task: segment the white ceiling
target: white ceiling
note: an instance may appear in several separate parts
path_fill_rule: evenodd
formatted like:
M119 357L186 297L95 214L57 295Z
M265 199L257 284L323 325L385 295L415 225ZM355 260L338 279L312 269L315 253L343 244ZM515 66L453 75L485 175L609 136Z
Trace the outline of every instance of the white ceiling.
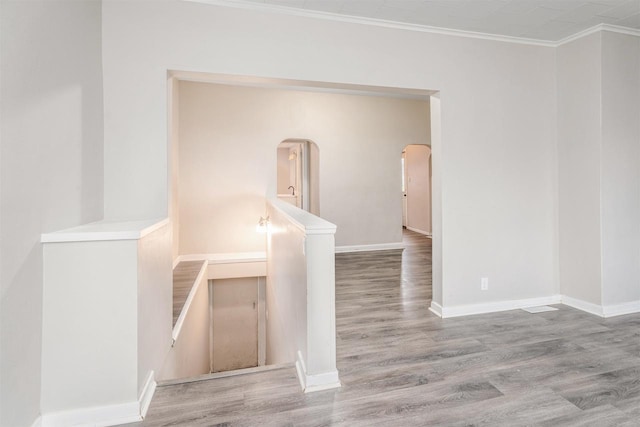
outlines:
M640 31L640 0L433 0L233 0L231 3L274 9L288 12L301 11L308 13L320 12L324 17L339 16L355 17L428 27L456 30L552 42L557 42L599 24L608 24Z

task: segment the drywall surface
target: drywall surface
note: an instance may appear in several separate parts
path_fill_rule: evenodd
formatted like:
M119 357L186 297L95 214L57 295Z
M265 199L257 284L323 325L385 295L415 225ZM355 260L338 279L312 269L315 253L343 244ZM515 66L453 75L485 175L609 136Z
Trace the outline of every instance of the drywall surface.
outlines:
M170 115L168 125L170 130L169 141L170 158L169 167L170 185L169 200L169 217L172 224L172 257L175 262L179 255L179 195L178 191L179 173L179 147L178 143L179 135L179 85L177 79L168 78L168 106Z
M321 390L340 386L336 364L335 275L335 225L277 199L272 199L267 202L267 211L273 222L268 233L267 268L267 285L266 289L267 305L267 364L289 362L295 359L298 377L305 392Z
M270 232L266 237L268 241L267 257L266 300L266 364L277 364L294 362L296 358L296 352L300 351L306 361L307 351L307 261L303 252L303 247L305 243L305 234L291 222L287 216L273 206L267 206L267 212L271 218ZM265 238L264 234L260 235Z
M602 182L601 186L602 216L602 305L607 306L635 301L640 302L640 170L638 166L640 161L640 37L607 32L602 32Z
M442 113L442 231L434 234L442 237L443 293L445 304L452 305L548 296L557 292L557 254L555 170L556 142L555 49L542 47L416 32L177 1L155 2L106 0L103 4L103 64L105 95L105 214L110 217L158 217L167 211L167 122L166 69L432 90L440 90ZM248 163L260 170L266 163L272 171L268 181L275 182L275 148L268 157L255 158ZM259 207L252 199L246 204L243 224L255 226ZM321 200L321 215L344 228L343 218L326 215L332 210ZM264 198L267 192L250 184L245 193ZM490 291L480 291L480 277L490 277ZM248 169L247 159L237 159L237 169ZM341 161L353 152L346 146L337 162ZM314 140L320 146L320 163L325 159L321 142ZM259 245L253 239L246 246Z
M277 189L278 144L288 138L305 138L316 142L319 154L319 192L322 217L336 224L338 228L336 239L338 245L375 244L401 241L401 185L400 154L406 143L429 140L429 104L424 101L338 94L217 85L204 83L180 82L180 174L179 187L180 209L180 254L264 251L264 238L255 232L255 225L264 213L264 196L275 197ZM294 165L292 178L295 182Z
M43 316L42 385L41 411L46 416L62 411L77 411L94 407L114 405L137 401L136 385L137 331L135 327L137 319L137 242L129 240L121 241L47 243L44 249L44 264L46 271L44 283Z
M416 231L431 234L431 171L430 164L431 148L425 145L409 145L406 147L405 166L407 177L406 187L407 199L407 227Z
M40 234L96 220L102 217L103 191L103 171L101 35L101 3L95 2L61 1L52 2L2 1L0 7L0 83L2 90L0 101L1 128L0 132L0 257L1 309L0 330L2 354L0 372L1 395L0 410L0 426L27 426L33 423L40 411L42 328L42 248L40 244Z
M152 371L157 379L162 371L166 356L171 347L173 300L172 265L172 233L171 226L167 224L140 239L137 243L137 341L137 354L138 396L140 394L148 376ZM207 286L205 282L202 286L204 290L204 312L208 314ZM203 345L207 349L204 353L208 363L208 332L205 336L207 340Z
M565 295L595 304L601 304L601 220L600 216L601 136L600 106L601 100L601 34L597 33L560 46L557 50L558 98L558 158L559 240L560 292Z
M442 156L441 125L441 105L440 98L436 96L430 96L431 131L432 176L432 269L432 301L443 307L442 270L442 188L441 182L442 178L441 160Z

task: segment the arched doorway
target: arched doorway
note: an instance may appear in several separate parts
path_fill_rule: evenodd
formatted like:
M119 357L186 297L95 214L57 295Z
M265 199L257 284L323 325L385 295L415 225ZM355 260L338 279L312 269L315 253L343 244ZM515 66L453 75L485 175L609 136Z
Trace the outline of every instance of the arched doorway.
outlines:
M305 139L286 139L277 146L277 198L309 212L319 216L320 212L319 203L319 150L317 145L312 141Z

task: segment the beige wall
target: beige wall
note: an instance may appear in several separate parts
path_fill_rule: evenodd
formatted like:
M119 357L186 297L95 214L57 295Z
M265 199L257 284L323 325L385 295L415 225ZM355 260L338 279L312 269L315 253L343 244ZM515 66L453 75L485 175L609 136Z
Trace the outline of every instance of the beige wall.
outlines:
M1 305L0 332L1 361L0 366L0 426L30 426L40 411L43 276L40 234L100 219L103 211L103 157L101 25L101 4L97 2L57 1L2 1L0 5L0 83L2 90L0 101L0 262Z
M305 138L316 142L319 152L319 188L322 217L338 225L336 237L337 245L350 245L401 242L400 166L399 154L406 143L429 140L429 110L427 101L219 85L188 82L180 82L180 175L179 188L180 210L180 254L261 251L265 250L263 236L255 233L255 225L264 212L264 197L275 197L277 184L277 145L287 138Z

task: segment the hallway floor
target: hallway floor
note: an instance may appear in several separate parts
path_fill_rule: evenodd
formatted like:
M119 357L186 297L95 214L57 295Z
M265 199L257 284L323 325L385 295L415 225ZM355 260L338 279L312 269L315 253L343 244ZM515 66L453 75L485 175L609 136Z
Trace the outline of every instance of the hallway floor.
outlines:
M474 426L640 426L640 314L603 319L560 305L558 311L531 314L521 310L440 320L428 310L431 294L431 239L405 230L406 250L340 254L336 258L337 363L343 387L337 389L308 394L301 393L294 367L290 367L253 374L158 388L144 422L131 424L135 426L312 426L336 425L357 426Z

